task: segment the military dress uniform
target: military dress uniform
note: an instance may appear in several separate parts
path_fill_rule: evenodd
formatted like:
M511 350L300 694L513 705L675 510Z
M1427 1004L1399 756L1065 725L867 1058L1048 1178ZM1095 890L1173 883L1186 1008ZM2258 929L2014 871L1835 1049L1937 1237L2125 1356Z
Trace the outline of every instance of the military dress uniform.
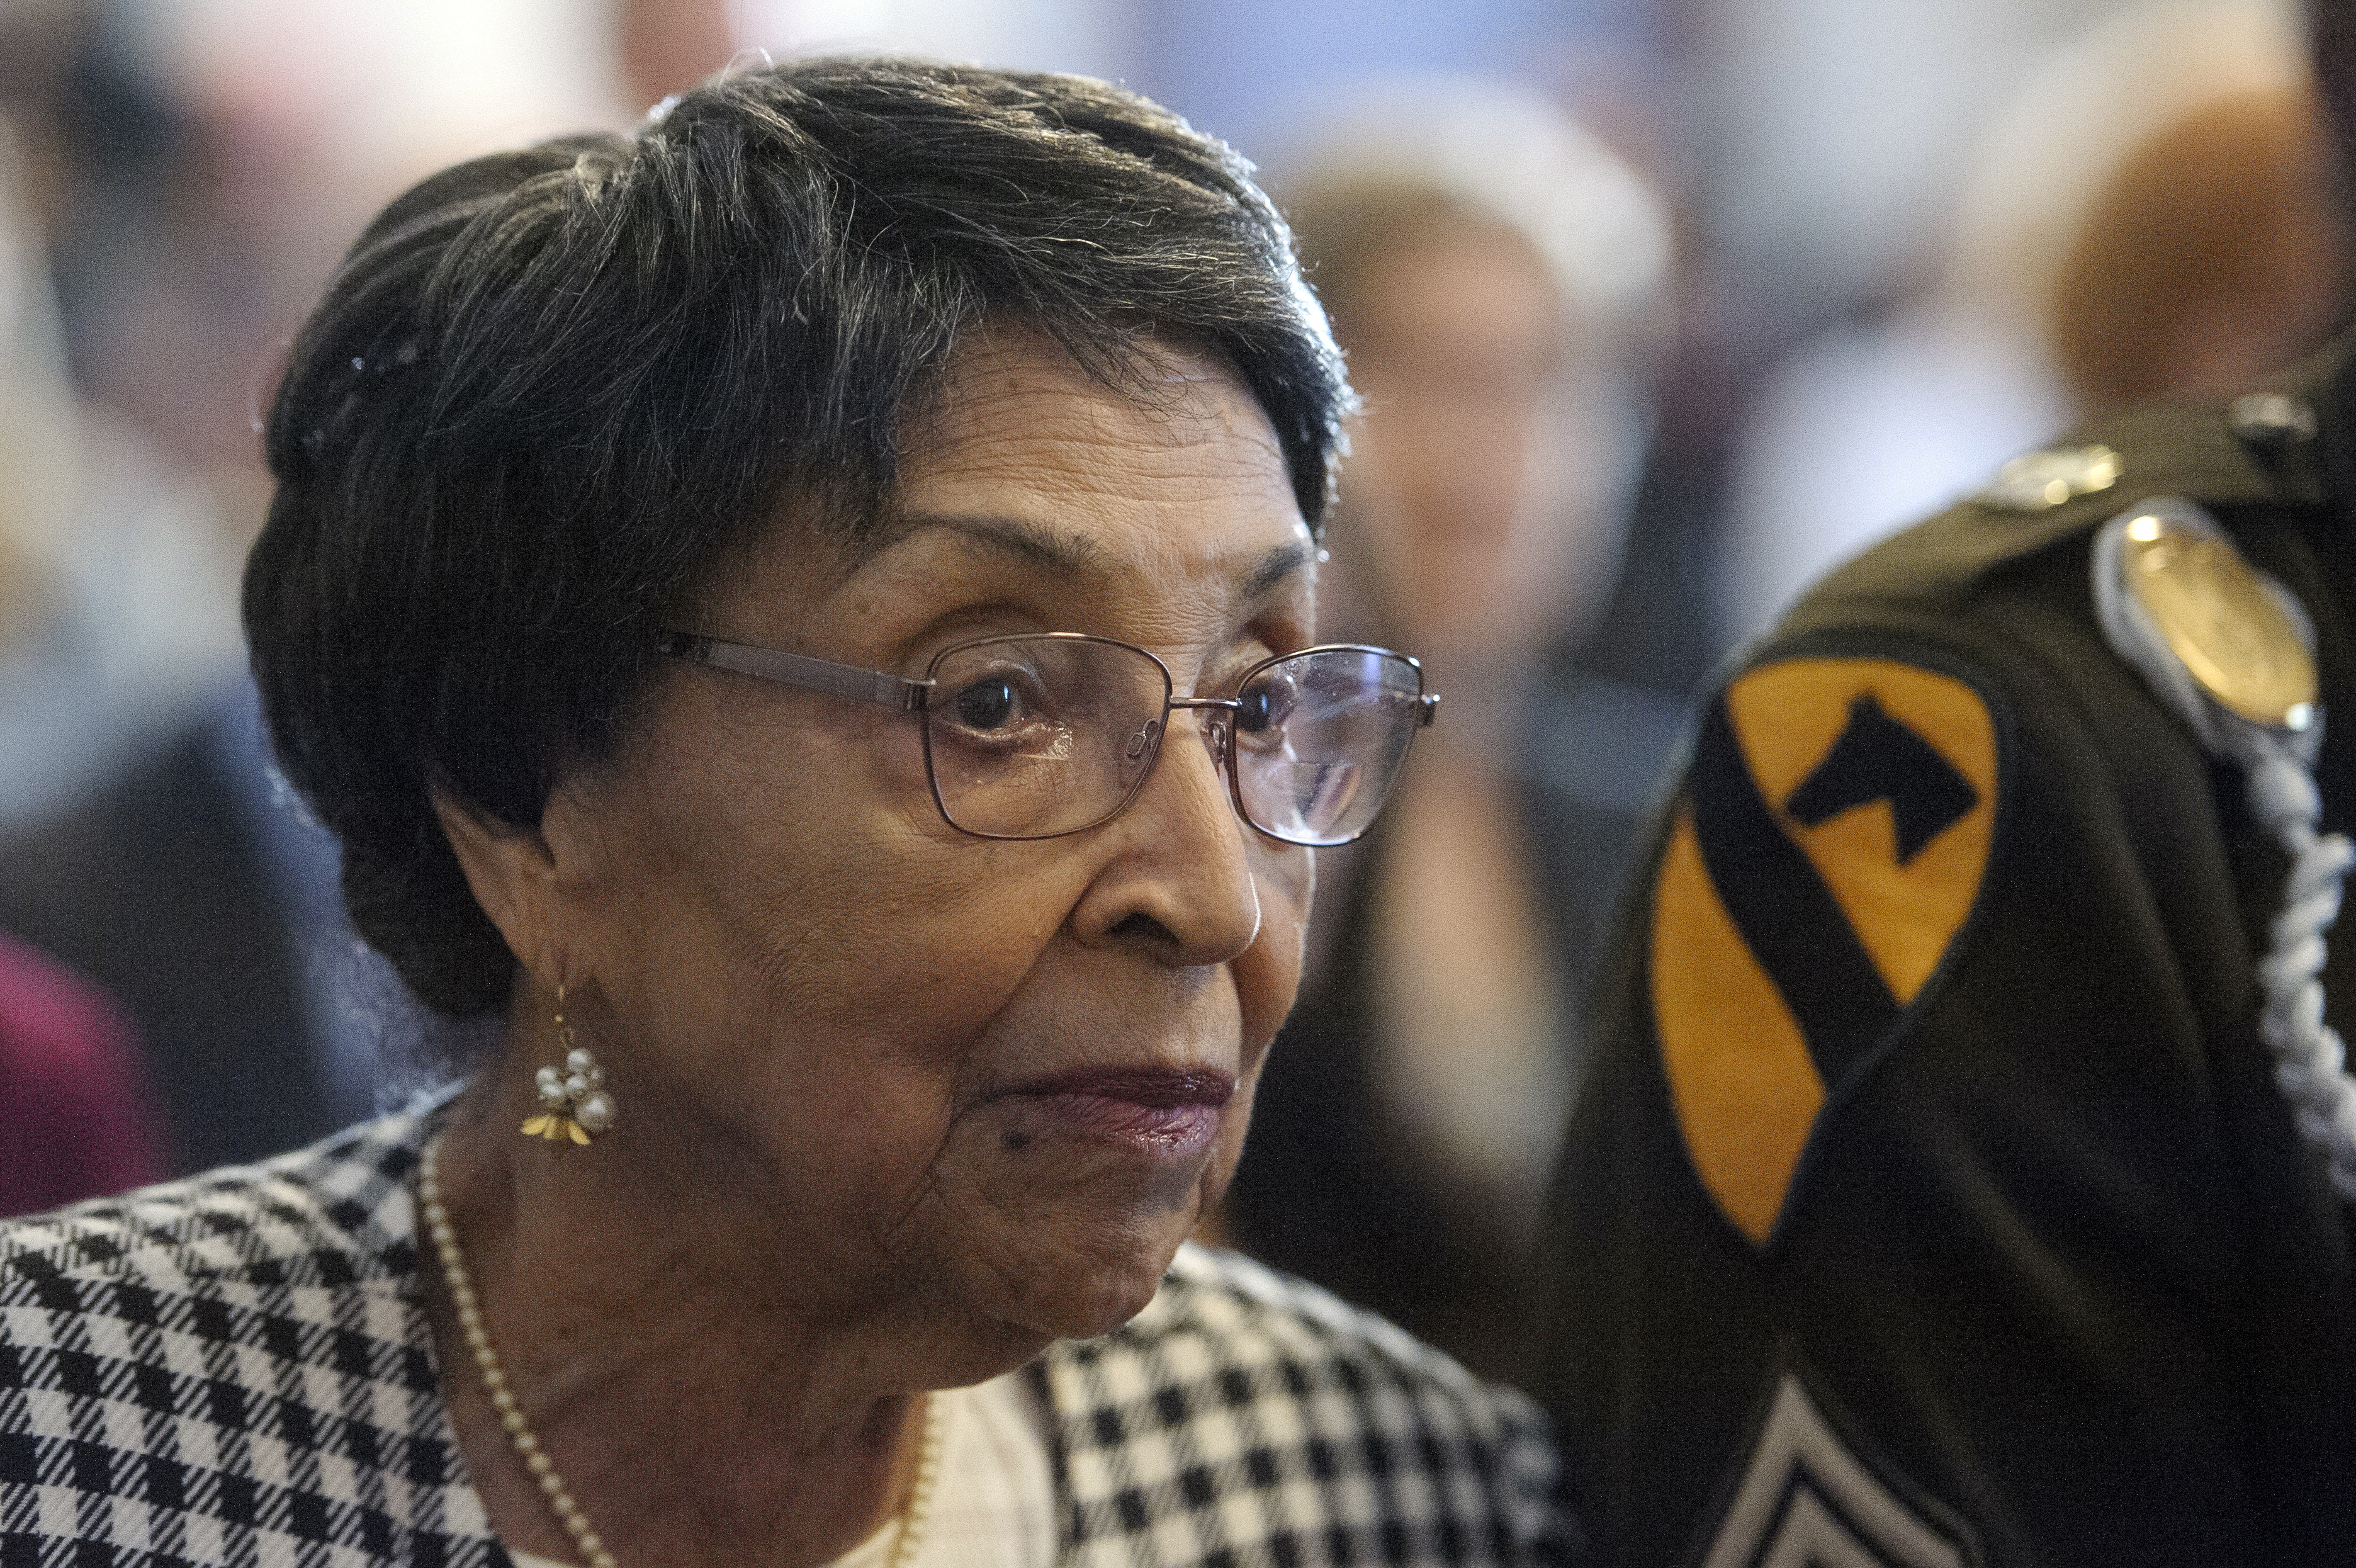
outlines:
M2244 770L2210 749L2105 633L2094 568L2121 538L2198 545L2200 572L2150 559L2206 679L2227 685L2309 650L2319 704L2287 703L2267 721L2312 757L2326 832L2356 822L2356 376L2345 344L2273 394L2126 415L2009 467L1992 489L1870 552L1822 584L1739 668L1697 720L1687 763L1599 977L1592 1047L1547 1230L1547 1394L1599 1561L1618 1564L2307 1563L2356 1560L2356 1287L2348 1204L2286 1096L2260 1024L2262 962L2320 962L2326 1023L2356 1018L2356 931L2329 949L2276 928L2290 858L2254 822Z

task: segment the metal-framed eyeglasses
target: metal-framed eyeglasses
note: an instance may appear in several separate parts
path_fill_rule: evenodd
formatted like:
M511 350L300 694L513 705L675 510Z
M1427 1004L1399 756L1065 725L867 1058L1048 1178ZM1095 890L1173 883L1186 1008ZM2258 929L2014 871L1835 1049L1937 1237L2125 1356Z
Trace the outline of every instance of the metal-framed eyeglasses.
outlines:
M1139 794L1157 762L1173 710L1196 709L1238 813L1258 831L1287 843L1332 847L1361 837L1388 797L1416 732L1433 722L1440 697L1425 693L1419 662L1394 650L1358 645L1324 645L1269 658L1245 670L1231 697L1177 696L1169 668L1148 650L1078 632L988 637L942 650L920 679L674 630L661 638L662 654L802 689L906 712L920 717L928 781L941 817L958 831L987 839L1045 839L1081 832L1114 818Z

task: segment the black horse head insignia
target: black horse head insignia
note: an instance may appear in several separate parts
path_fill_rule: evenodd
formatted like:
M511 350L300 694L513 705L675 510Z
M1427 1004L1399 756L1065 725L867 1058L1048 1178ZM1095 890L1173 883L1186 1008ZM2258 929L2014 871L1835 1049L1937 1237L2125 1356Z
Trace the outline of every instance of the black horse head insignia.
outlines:
M1949 760L1909 726L1890 715L1869 692L1852 700L1847 723L1830 751L1785 801L1786 813L1805 826L1815 827L1854 808L1885 799L1890 802L1895 824L1897 863L1904 866L1941 833L1968 814L1979 801L1978 790Z

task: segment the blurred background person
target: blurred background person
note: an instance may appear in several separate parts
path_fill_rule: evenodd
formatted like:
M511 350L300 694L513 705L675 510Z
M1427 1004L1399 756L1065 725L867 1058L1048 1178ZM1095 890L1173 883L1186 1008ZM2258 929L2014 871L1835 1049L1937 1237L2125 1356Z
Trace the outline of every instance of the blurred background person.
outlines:
M104 995L27 947L0 936L0 1219L155 1182L166 1173L163 1144L130 1026Z
M1722 642L1733 643L1764 629L1810 580L1862 546L1987 481L1999 464L2070 426L2126 405L2243 389L2322 342L2342 308L2346 259L2297 7L2285 0L2161 0L2106 17L2029 75L1985 134L1954 200L1949 239L1922 283L1869 320L1844 322L1794 349L1767 378L1735 455L1715 590Z
M195 606L234 589L234 562L215 552L187 496L165 486L143 450L86 404L73 384L43 214L56 211L64 177L56 152L49 103L11 90L0 120L0 463L9 492L0 538L9 564L6 636L0 643L0 822L39 810L102 771L132 735L186 702L238 654L233 623L207 628ZM0 11L0 81L31 86L66 50L37 25L47 12Z
M1272 1055L1246 1158L1224 1214L1237 1245L1366 1303L1491 1374L1511 1373L1529 1229L1576 1073L1578 1003L1642 808L1683 716L1674 698L1582 671L1577 662L1616 581L1644 426L1650 353L1659 341L1670 238L1663 205L1619 156L1537 97L1491 81L1384 83L1333 112L1277 166L1280 199L1364 398L1321 582L1321 639L1414 642L1449 708L1386 827L1356 849L1321 855L1315 972Z
M13 532L17 556L40 564L43 587L0 661L0 929L102 984L135 1021L175 1169L190 1170L289 1148L373 1112L381 1083L380 1004L392 983L342 917L335 844L292 800L268 758L237 628L237 578L268 494L252 424L283 343L365 215L417 174L482 145L583 123L626 120L629 95L681 86L725 61L729 42L683 4L651 29L636 4L612 16L563 0L393 7L249 0L23 0L0 10L0 98L24 149L24 201L5 255L13 345L5 387L12 462L40 503Z
M37 748L42 732L69 703L79 670L71 647L74 585L58 549L80 476L56 455L72 445L72 414L45 269L16 199L22 181L16 145L0 121L0 759ZM0 1217L33 1211L152 1180L163 1172L162 1150L139 1058L120 1011L99 993L29 948L0 937Z

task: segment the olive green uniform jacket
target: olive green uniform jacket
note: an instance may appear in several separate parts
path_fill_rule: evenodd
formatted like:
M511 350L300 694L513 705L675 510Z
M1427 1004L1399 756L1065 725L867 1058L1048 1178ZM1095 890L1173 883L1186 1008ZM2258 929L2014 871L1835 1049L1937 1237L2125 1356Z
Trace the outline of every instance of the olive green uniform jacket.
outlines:
M2257 1034L2255 978L2286 865L2245 818L2238 771L2212 762L2103 639L2089 583L2092 536L2142 497L2179 496L2204 507L2312 616L2328 724L2319 768L2326 830L2356 828L2356 388L2338 350L2293 386L2320 417L2319 436L2211 408L2146 411L2074 438L2115 449L2116 482L2056 504L1964 504L1870 552L1826 581L1740 664L1698 722L1688 762L1609 950L1590 1025L1596 1057L1573 1119L1547 1240L1546 1386L1574 1490L1604 1563L2304 1563L2356 1560L2356 1290L2349 1214L2297 1130ZM2356 1034L2356 930L2342 932L2324 974L2332 1022Z

